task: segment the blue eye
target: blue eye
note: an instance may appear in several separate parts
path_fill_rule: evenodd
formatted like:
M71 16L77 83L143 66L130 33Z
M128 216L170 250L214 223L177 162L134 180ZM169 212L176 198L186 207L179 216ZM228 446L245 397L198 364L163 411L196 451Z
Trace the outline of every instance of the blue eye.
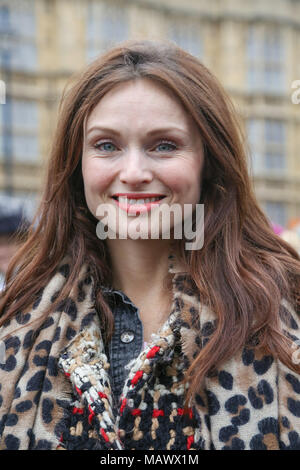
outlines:
M162 149L163 153L165 151L171 151L176 149L176 145L171 142L166 142L162 141L164 142L159 143L157 147L155 148L162 147L160 146L166 147Z
M98 150L102 150L110 152L110 151L114 151L115 149L114 143L113 145L112 143L107 141L108 142L102 142L95 144L95 146ZM102 146L106 146L106 148L101 148ZM112 146L113 148L110 147ZM107 147L108 145L108 149Z
M170 152L176 150L177 148L176 144L172 142L165 141L161 141L155 148L156 151L158 149L159 152ZM113 143L109 141L105 141L103 142L99 142L94 145L96 149L100 150L98 151L112 152L116 150L116 147Z

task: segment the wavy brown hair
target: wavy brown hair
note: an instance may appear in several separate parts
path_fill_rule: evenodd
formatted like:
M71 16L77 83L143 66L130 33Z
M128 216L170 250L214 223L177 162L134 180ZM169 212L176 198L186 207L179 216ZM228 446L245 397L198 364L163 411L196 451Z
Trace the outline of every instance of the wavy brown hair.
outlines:
M60 105L58 123L52 146L44 192L27 240L11 262L6 279L7 287L2 296L0 308L0 325L20 311L29 308L38 292L47 284L65 255L70 255L70 275L52 310L70 290L83 264L87 262L96 285L104 280L110 282L109 254L104 243L96 235L97 220L89 211L85 200L81 167L84 120L103 96L116 85L125 81L146 77L163 84L174 93L197 124L204 148L204 168L200 203L205 204L204 233L205 244L200 250L184 251L184 240L178 240L181 258L199 291L201 301L215 311L218 320L215 332L190 366L185 378L190 382L186 403L198 390L205 376L216 367L236 353L254 336L257 340L254 347L263 347L294 371L299 372L299 366L292 363L291 342L281 331L279 320L279 308L283 296L299 312L299 288L300 258L296 251L287 243L274 234L270 223L257 202L248 169L248 154L246 140L233 105L220 83L199 60L170 42L150 41L126 41L99 57L76 76L71 88L64 93ZM103 298L100 289L95 289L97 307L102 314L106 342L110 339L113 329L113 315ZM37 321L43 321L50 312L45 312Z

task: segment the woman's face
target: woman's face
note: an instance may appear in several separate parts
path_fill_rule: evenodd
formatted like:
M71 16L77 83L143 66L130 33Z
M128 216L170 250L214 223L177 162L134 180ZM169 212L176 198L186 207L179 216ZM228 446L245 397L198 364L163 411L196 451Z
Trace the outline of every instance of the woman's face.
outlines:
M100 220L99 209L104 203L110 214L107 225L114 231L120 232L121 227L127 227L139 218L139 233L149 232L149 217L153 217L156 211L162 211L165 203L169 209L175 205L183 210L184 204L194 205L199 202L201 189L201 178L204 159L202 145L198 130L194 122L174 95L162 85L149 79L139 79L118 84L104 96L92 111L85 123L82 162L82 169L86 202L91 213ZM114 213L119 219L115 223L111 218ZM170 227L177 222L171 217L169 223ZM152 198L164 197L157 202ZM167 212L162 212L165 219ZM153 230L153 219L151 225Z

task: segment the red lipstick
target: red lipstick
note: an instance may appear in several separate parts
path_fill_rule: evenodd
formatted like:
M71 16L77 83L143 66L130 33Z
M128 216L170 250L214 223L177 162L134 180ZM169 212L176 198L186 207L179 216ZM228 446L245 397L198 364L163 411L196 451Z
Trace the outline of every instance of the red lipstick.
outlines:
M118 197L123 196L121 197L126 197L129 199L142 199L154 197L162 197L166 196L164 194L154 193L116 193L111 197Z
M165 195L158 194L152 193L115 193L112 197L120 209L124 210L129 214L135 215L139 215L139 213L143 213L147 212L151 210L155 207L158 206L165 197ZM159 200L153 201L140 203L136 203L130 204L129 199L146 199L148 198L160 198ZM128 199L124 201L119 201L119 197Z

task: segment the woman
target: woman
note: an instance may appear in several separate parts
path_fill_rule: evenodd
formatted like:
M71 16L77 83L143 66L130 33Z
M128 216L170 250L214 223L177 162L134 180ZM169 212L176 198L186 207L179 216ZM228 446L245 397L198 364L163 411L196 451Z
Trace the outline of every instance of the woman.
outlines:
M88 66L63 98L42 201L28 240L11 263L1 305L1 339L6 343L6 356L1 367L1 449L293 449L300 448L300 388L297 349L299 336L299 256L291 246L276 236L255 198L248 174L243 139L233 107L220 84L198 60L173 44L149 41L129 41L114 48ZM196 234L203 228L195 214L198 206L204 207L204 244L187 248L188 232L179 238L177 229L188 220ZM174 216L166 217L168 208L180 209ZM151 219L157 213L163 214L163 222ZM184 207L193 208L185 218Z

